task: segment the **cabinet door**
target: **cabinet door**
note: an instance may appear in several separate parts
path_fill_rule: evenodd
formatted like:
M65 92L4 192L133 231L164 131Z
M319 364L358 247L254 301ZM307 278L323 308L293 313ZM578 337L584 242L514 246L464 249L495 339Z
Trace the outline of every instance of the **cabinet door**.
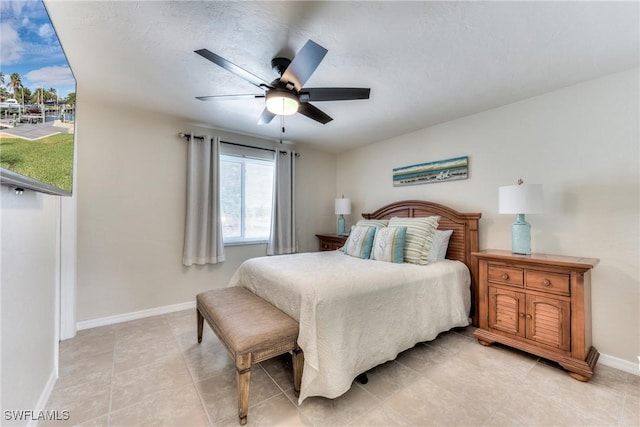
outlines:
M525 294L523 293L492 286L489 286L489 301L488 305L489 317L489 328L519 336L525 336Z
M570 351L570 303L567 301L535 295L527 295L526 300L526 315L527 321L526 334L526 338L562 350Z

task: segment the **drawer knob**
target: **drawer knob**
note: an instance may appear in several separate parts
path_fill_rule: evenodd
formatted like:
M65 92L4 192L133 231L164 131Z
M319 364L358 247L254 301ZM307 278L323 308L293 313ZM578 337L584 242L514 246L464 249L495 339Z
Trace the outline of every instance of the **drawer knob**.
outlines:
M527 314L526 317L528 319L532 319L532 315L531 314Z
M519 312L519 317L522 318L526 317L525 316L525 314L521 312L520 314Z
M503 280L507 280L509 279L509 275L507 273L503 273L501 277Z
M543 285L548 287L551 286L551 281L547 279L544 279L543 281Z

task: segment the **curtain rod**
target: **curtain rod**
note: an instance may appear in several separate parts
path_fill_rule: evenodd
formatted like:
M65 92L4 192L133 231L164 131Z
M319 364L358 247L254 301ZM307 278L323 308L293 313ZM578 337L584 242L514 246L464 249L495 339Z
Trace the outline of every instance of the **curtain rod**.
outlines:
M256 149L273 152L276 152L276 150L267 148L259 147L252 146L243 144L225 141L219 141L222 143L237 146L249 148ZM189 138L191 135L183 133L181 133L177 134L181 137L185 138ZM193 138L203 140L205 136L198 136L194 135ZM300 156L300 154L299 153L295 153L296 157ZM283 153L285 152L283 151L277 150Z
M180 137L186 138L190 138L191 136L190 134L180 133L177 135ZM204 136L199 136L193 135L193 138L198 139L204 140Z

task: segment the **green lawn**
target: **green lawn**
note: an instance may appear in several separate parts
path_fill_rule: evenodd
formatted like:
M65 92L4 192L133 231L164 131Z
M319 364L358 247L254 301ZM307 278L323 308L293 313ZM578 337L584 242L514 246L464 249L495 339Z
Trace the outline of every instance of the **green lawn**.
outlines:
M26 176L42 181L71 192L72 185L73 146L74 134L56 134L51 136L33 141L17 138L0 137L0 166Z

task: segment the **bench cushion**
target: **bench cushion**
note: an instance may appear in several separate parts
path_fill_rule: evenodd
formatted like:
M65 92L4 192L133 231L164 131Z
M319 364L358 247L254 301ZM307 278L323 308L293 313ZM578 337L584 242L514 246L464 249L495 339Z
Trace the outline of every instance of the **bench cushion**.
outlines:
M229 287L209 291L198 294L196 298L198 307L204 309L225 336L227 342L234 352L241 353L256 352L271 348L275 345L287 340L296 341L298 336L298 323L286 314L245 288L239 287Z

